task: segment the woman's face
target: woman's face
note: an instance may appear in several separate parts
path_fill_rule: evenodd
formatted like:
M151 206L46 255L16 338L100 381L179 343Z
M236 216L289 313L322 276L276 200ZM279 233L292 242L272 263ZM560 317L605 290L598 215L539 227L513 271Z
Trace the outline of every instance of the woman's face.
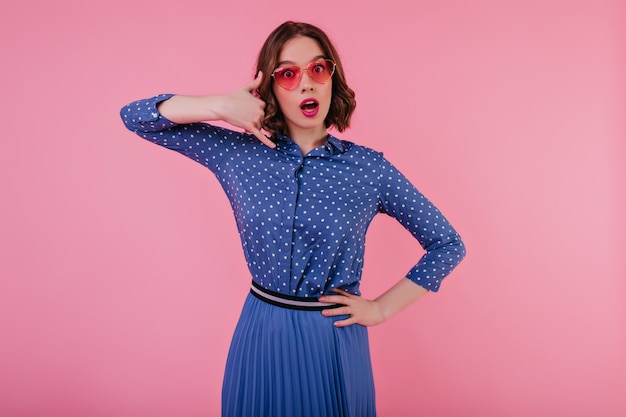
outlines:
M312 62L317 61L326 57L319 44L313 38L298 36L285 43L278 58L277 67L294 66L302 68L302 77L294 89L290 90L282 87L274 80L273 85L273 91L283 114L291 137L304 132L322 135L326 135L326 129L324 121L328 113L332 96L332 77L322 85L312 80L305 68Z

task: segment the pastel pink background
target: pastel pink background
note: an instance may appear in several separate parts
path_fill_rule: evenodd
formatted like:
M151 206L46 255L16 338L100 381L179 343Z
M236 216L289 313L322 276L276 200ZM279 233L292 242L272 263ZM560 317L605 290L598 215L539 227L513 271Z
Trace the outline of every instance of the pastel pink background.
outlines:
M75 416L218 416L221 378L232 332L250 281L227 201L211 172L181 156L145 142L124 129L117 112L126 102L164 92L195 94L229 92L250 80L257 52L269 31L286 19L310 21L326 30L337 45L359 104L351 129L340 136L380 150L441 208L464 237L469 255L437 294L432 294L370 333L380 416L455 416L626 416L625 151L625 13L620 1L518 0L434 1L166 1L40 2L5 2L0 19L2 114L0 233L0 415L4 417ZM376 219L369 234L363 292L372 298L397 281L416 261L422 250L398 224L382 216Z

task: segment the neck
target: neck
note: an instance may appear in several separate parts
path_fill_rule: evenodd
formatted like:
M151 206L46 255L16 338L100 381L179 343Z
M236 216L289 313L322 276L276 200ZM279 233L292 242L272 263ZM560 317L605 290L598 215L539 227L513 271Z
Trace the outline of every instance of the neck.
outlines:
M313 149L322 146L326 143L328 136L327 130L323 127L320 129L290 129L289 134L291 138L300 148L303 155L305 155Z

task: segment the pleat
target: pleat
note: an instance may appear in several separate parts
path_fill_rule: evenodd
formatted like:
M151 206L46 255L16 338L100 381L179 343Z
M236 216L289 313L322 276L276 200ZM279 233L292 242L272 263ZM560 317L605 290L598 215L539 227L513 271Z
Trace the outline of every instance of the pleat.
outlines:
M302 311L273 306L249 294L234 334L227 360L222 396L222 417L366 417L375 416L375 395L366 327L356 325L337 329L332 323L339 318L323 317L320 311Z

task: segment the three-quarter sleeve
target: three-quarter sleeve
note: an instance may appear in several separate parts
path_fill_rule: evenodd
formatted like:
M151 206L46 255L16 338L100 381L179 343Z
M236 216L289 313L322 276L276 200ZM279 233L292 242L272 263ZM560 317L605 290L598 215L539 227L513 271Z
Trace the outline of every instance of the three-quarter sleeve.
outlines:
M120 115L126 127L139 136L149 141L182 154L216 172L220 161L226 156L236 143L245 140L250 141L250 135L205 123L178 124L169 120L158 111L158 104L172 97L172 94L161 94L151 98L139 100L128 104L121 109Z
M126 127L131 131L138 134L145 133L152 133L162 131L177 125L160 114L157 108L158 104L172 97L174 94L161 94L151 98L138 100L128 104L121 109L120 115Z
M438 209L398 170L390 162L383 158L379 179L380 189L379 200L379 211L387 214L394 218L416 238L425 251L418 263L409 271L406 277L415 283L433 292L438 291L442 281L461 261L465 255L465 247L458 233Z

